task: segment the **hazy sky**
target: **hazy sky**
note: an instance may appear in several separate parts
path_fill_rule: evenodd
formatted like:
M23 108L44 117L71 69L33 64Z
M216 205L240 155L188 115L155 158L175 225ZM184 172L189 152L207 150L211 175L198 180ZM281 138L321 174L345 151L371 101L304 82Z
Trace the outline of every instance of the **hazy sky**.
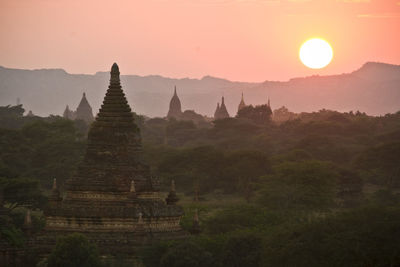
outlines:
M71 73L91 73L108 70L113 62L118 62L122 73L143 75L156 74L177 78L188 77L199 78L206 75L244 81L283 80L297 76L333 74L349 72L358 68L366 61L376 61L400 64L400 0L218 0L107 0L0 0L0 65L15 68L62 68ZM321 37L330 42L334 50L334 58L331 64L323 70L311 70L302 65L298 58L299 47L305 40L316 36Z

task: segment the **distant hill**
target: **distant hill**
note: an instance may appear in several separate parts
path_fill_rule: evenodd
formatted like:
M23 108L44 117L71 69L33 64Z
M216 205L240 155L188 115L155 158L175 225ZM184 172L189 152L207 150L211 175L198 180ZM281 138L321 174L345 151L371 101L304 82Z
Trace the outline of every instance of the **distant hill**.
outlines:
M236 114L242 90L244 94L246 104L257 104L266 103L269 96L273 110L283 105L295 112L308 111L316 111L323 108L341 111L359 110L372 115L377 115L396 112L400 110L400 66L381 63L368 62L359 69L351 73L331 76L314 76L302 78L295 78L285 82L267 81L260 83L235 82L210 76L206 76L201 79L175 79L158 76L121 75L122 84L132 108L135 112L152 117L166 115L175 84L184 110L188 109L210 116L214 113L217 101L224 95L226 105L231 116ZM67 103L73 110L78 105L83 92L86 92L87 97L94 111L98 111L108 85L109 76L108 72L99 72L93 75L70 74L61 69L22 70L0 67L0 105L15 104L18 97L26 110L32 110L35 114L43 116L50 114L61 115Z

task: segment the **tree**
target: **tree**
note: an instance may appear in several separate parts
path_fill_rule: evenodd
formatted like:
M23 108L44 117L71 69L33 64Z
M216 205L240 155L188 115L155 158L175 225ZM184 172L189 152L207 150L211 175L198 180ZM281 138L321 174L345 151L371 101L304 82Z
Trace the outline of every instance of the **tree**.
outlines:
M188 266L193 267L210 267L213 261L212 254L208 252L195 243L190 241L187 241L171 247L167 251L162 257L160 261L160 267L186 267Z
M359 209L354 209L348 212L340 212L310 223L298 224L283 228L268 239L266 243L263 260L263 266L296 266L300 267L335 266L339 267L392 266L399 266L400 262L400 245L398 241L400 238L400 232L398 228L400 217L400 208L389 208L382 206L376 206L374 207L366 207Z
M273 174L263 177L262 182L262 189L260 193L259 201L270 208L275 209L302 211L317 211L324 210L332 205L335 191L335 183L338 175L333 169L331 165L327 163L318 161L304 161L302 162L288 162L278 165L275 169Z
M223 266L237 267L248 266L256 267L261 265L261 261L263 253L263 241L262 237L258 234L254 233L238 233L240 234L235 234L229 237L222 251L222 255L220 256L220 260Z
M259 151L246 150L248 151L241 150L229 154L226 158L226 165L225 163L224 173L227 184L232 183L237 186L235 189L243 194L248 203L254 192L254 185L258 180L260 176L266 175L271 172L271 168L268 156L264 153Z
M373 183L387 186L388 188L395 187L400 187L400 142L392 142L379 145L368 149L364 152L360 154L356 161L356 165L360 168L365 176Z
M254 107L251 105L247 106L243 108L238 111L237 118L242 118L251 120L255 123L260 124L265 124L270 122L271 121L272 111L270 107L268 105L264 104L265 105L259 105Z
M94 244L91 244L87 238L81 234L75 233L63 237L57 240L55 248L50 255L48 259L48 267L74 267L78 266L83 267L95 267L102 266L97 248Z
M11 210L19 206L25 206L38 207L42 206L46 202L45 197L41 193L39 186L39 182L37 180L24 178L16 178L12 179L4 178L0 178L0 190L3 190L4 202L8 203Z

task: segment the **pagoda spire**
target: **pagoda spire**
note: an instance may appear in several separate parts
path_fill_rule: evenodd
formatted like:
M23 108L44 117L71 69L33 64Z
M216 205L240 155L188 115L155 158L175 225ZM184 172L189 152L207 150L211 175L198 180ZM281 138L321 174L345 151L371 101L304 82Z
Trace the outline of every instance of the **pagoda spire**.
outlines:
M25 233L29 236L31 235L32 229L32 222L31 213L30 209L28 209L25 215L23 229Z
M238 106L238 112L245 107L246 107L244 100L243 92L242 91L241 100Z
M120 83L120 74L118 66L115 62L111 67L110 76L110 82L102 104L94 122L91 125L88 135L86 153L84 159L75 176L67 181L67 190L76 190L84 188L88 191L104 190L104 188L112 188L122 192L127 192L131 183L132 177L135 177L135 188L137 192L144 191L151 191L152 189L148 182L149 172L149 167L143 163L140 130L134 121L133 115ZM104 173L108 173L106 177Z
M219 115L220 107L220 105L218 101L216 109L214 113L214 118L217 119Z
M191 233L197 235L195 234L199 234L201 231L199 221L198 209L195 209L194 215L193 218L193 222L192 226Z
M166 199L167 204L170 205L174 205L179 199L176 194L175 186L175 182L173 179L171 182L171 187L168 197Z
M76 118L74 119L83 120L88 123L89 123L93 122L94 118L93 114L92 109L86 97L86 95L84 91L80 102L77 108L76 113Z
M130 186L130 190L128 194L128 198L132 200L136 199L137 196L136 193L135 183L133 179L132 178Z
M117 64L118 63L113 63L110 74L111 74L110 81L110 87L111 85L111 84L116 85L120 85L120 75L119 68Z
M49 203L52 205L57 206L57 205L62 199L60 195L60 191L58 190L57 185L56 178L54 178L53 181L52 189L51 194L49 198Z
M222 100L217 116L214 117L217 119L223 119L228 118L230 117L224 102L224 96L222 96Z
M179 98L177 94L176 86L174 86L174 93L170 101L169 109L167 114L167 118L172 118L178 119L180 118L182 114L181 103Z

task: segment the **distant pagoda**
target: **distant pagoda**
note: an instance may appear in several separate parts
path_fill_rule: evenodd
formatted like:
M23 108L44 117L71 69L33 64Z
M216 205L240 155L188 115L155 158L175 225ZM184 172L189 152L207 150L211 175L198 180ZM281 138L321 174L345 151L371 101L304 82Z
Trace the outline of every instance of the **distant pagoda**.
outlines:
M78 106L76 112L76 120L83 120L88 123L90 123L94 121L94 119L92 109L86 98L86 94L84 92L83 95L79 105Z
M160 198L157 180L151 177L149 167L141 161L142 152L140 131L134 120L132 113L120 84L119 71L118 65L114 63L111 69L111 75L110 84L99 112L89 131L87 145L86 154L75 175L66 182L66 192L64 198L61 198L55 182L46 213L46 225L43 236L37 237L37 243L42 245L43 252L48 251L54 244L56 236L77 232L84 233L92 242L96 242L102 254L128 254L134 257L136 248L150 243L154 240L180 238L186 235L181 228L179 223L184 210L176 204L178 198L169 196L167 202ZM170 195L175 195L175 187Z
M65 111L64 109L63 117L67 119L74 120L82 120L89 124L93 122L94 120L92 109L86 97L87 96L84 92L81 100L78 106L76 111L74 111L70 110L69 106L67 105Z
M221 104L222 105L217 104L217 106L216 110L214 114L214 118L215 120L228 118L230 117L224 102L224 97L222 97Z
M238 106L238 112L245 107L246 107L246 105L244 101L244 98L243 93L242 91L241 100Z
M176 85L174 89L174 94L170 101L169 110L167 116L167 118L173 118L178 119L182 116L181 103L176 90Z
M214 113L214 118L217 118L219 112L220 106L218 101L216 109Z
M75 118L75 112L71 110L70 109L68 105L67 105L64 111L63 116L66 119L74 120Z

